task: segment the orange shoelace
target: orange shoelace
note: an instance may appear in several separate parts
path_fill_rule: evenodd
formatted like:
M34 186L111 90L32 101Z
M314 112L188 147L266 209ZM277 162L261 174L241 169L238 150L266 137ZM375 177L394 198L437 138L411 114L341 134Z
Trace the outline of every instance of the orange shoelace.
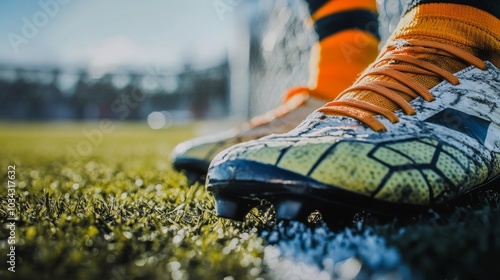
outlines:
M254 127L269 123L270 122L277 118L280 118L294 110L306 102L309 97L309 94L313 91L306 87L296 87L288 90L280 106L262 115L255 117L250 120L251 127Z
M401 96L398 92L406 94L414 99L420 97L429 102L435 100L429 89L410 75L427 75L444 79L453 85L459 85L459 79L452 73L430 62L415 57L416 54L427 54L445 56L452 58L458 58L469 64L484 70L488 67L481 59L457 47L441 43L419 39L405 40L398 39L394 42L379 58L368 71L364 72L353 85L341 93L335 100L324 105L318 111L326 114L351 117L365 124L375 131L386 131L386 127L381 122L375 118L375 115L382 115L393 123L400 121L393 111L365 101L352 98L342 98L346 93L365 90L381 95L392 101L408 115L414 115L415 111L408 101ZM368 75L385 75L398 82L372 80L360 83Z

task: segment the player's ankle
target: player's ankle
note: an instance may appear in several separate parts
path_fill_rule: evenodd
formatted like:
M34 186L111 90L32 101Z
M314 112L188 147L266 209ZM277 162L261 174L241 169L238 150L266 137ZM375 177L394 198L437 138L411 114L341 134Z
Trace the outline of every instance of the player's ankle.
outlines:
M309 86L314 94L318 97L329 100L333 100L341 92L352 84L358 76L368 65L374 61L378 54L379 39L361 30L347 30L324 39L316 44L313 48L311 52L310 77Z
M489 13L483 10L467 5L443 3L429 3L415 6L404 15L394 33L388 41L389 43L397 39L415 38L416 39L429 39L453 45L464 49L484 60L488 60L500 68L500 58L497 53L500 53L500 19Z
M312 47L310 65L310 79L309 86L312 90L311 94L323 99L332 100L342 91L353 83L356 78L377 56L379 40L378 31L378 24L375 0L336 0L327 2L320 6L315 6L310 3L311 17L320 41Z

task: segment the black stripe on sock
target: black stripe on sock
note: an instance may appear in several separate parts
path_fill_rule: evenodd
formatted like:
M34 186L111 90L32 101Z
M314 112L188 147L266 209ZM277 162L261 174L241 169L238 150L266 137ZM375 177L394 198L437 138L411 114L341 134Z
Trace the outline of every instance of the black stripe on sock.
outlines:
M482 10L487 12L500 19L500 5L499 1L487 0L410 0L406 9L405 14L415 7L422 4L439 3L458 4L471 6Z
M320 8L330 0L306 0L307 3L309 7L310 14L312 15Z
M378 17L377 13L364 9L355 9L343 12L335 13L320 19L315 22L315 28L320 40L339 32L351 29L359 29L367 32L380 39L378 31Z

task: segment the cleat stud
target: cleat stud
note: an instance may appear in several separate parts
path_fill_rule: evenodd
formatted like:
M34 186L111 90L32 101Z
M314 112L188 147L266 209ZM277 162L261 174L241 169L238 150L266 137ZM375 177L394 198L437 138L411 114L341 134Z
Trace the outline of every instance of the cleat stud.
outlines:
M355 210L341 207L333 205L328 206L330 207L324 207L320 210L323 220L328 226L332 230L340 230L353 224L356 219L356 215L359 215L359 212Z
M308 222L308 218L310 214L314 209L308 206L305 202L295 199L286 199L282 200L275 201L276 217L279 220L293 220L305 223Z
M236 220L243 221L248 213L251 209L258 205L257 201L249 199L236 198L232 198L218 197L216 200L216 215L219 217L231 219Z

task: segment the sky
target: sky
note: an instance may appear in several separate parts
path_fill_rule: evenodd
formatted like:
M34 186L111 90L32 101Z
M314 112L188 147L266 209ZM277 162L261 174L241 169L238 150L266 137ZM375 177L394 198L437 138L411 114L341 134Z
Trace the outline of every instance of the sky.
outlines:
M214 2L227 0L57 0L37 0L31 1L3 0L0 3L0 64L35 65L50 65L97 68L110 71L119 66L133 66L149 64L176 67L186 62L196 65L215 65L225 57L237 11L238 5L222 12L214 7Z

